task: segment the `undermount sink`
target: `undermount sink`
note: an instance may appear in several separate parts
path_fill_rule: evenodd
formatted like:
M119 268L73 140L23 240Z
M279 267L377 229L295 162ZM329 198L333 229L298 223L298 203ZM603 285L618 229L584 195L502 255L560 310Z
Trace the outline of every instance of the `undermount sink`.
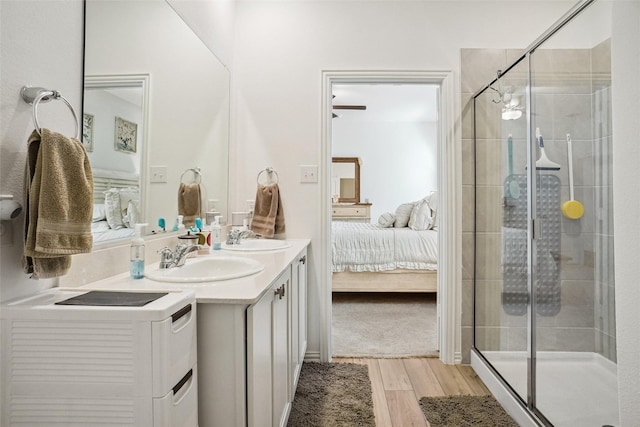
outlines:
M237 251L266 251L286 249L292 246L291 243L285 240L265 239L243 239L239 243L231 245L224 243L222 244L222 248L226 250Z
M260 272L264 269L264 265L256 260L230 256L222 256L218 257L206 257L193 260L189 259L182 267L174 267L167 269L154 269L145 273L145 277L155 281L163 282L184 283L194 283L220 281L243 277L255 274Z

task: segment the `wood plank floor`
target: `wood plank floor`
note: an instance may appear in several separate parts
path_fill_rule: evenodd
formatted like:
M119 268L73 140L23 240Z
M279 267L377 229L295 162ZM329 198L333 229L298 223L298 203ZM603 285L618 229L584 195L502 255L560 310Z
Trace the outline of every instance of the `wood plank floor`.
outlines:
M436 358L377 359L363 358L333 358L334 363L354 363L367 365L372 385L372 396L377 427L406 427L413 426L428 427L418 403L419 399L425 396L474 395L486 395L491 394L470 366L466 365L446 365Z

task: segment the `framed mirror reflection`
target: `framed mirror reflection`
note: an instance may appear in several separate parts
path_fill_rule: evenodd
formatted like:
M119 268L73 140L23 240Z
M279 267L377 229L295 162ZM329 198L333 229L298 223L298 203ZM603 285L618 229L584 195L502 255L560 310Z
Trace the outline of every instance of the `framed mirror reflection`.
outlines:
M332 175L331 180L333 203L360 203L360 159L357 157L332 157Z

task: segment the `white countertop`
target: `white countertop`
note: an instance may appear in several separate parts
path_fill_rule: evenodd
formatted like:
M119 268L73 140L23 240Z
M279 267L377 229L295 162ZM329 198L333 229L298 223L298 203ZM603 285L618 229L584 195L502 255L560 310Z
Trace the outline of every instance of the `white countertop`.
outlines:
M221 250L212 252L207 255L199 255L197 258L223 256L231 256L251 258L264 264L264 269L259 273L239 278L215 282L193 283L166 283L154 281L147 278L134 280L130 278L128 272L90 283L78 288L65 288L76 291L83 289L102 290L117 290L156 291L179 290L191 290L195 292L197 303L245 304L249 305L257 302L269 286L310 242L310 239L287 239L291 246L283 250L246 252ZM159 263L144 266L146 271L159 268ZM193 259L187 258L187 264Z

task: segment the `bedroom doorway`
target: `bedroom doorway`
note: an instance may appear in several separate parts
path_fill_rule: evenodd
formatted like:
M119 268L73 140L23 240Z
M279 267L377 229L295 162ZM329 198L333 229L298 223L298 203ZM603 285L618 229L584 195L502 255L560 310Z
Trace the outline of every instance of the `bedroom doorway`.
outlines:
M461 362L461 261L462 257L460 204L457 197L460 171L461 145L457 139L456 120L455 83L453 70L438 71L322 71L321 164L319 173L321 185L321 198L327 202L321 212L320 232L323 237L317 247L319 262L319 313L322 320L319 326L319 351L307 351L310 360L330 361L332 357L331 325L332 319L332 291L331 228L332 210L331 179L332 145L331 141L332 125L333 83L423 83L439 85L438 150L438 274L437 281L439 332L439 357L442 362L452 364Z
M385 357L438 356L437 273L438 258L437 211L440 84L408 82L355 81L332 84L331 157L331 215L332 259L331 302L332 308L331 329L332 357Z

